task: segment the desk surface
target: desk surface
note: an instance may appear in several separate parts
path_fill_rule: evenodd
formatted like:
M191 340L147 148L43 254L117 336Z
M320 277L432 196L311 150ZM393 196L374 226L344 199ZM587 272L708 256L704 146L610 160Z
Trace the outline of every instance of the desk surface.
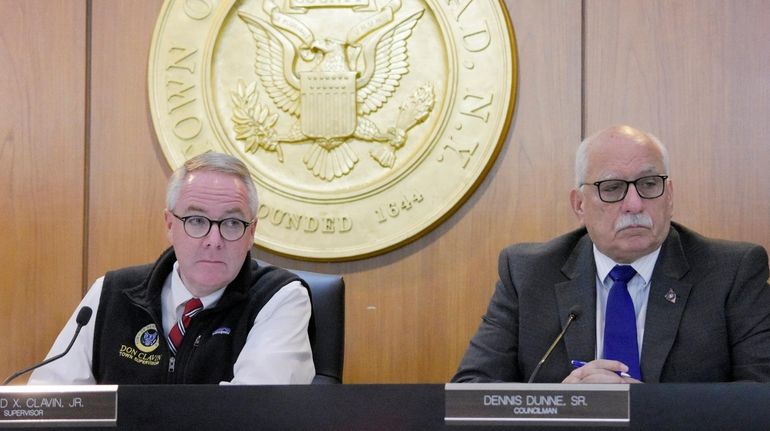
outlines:
M446 430L465 431L473 429L494 430L554 430L567 429L560 427L482 427L448 426L444 424L444 385L319 385L297 386L121 386L118 391L118 430L188 430L192 431L215 430L366 430L381 431L420 430ZM655 430L770 430L770 385L746 383L722 384L677 384L631 385L631 423L629 428L610 427L606 429Z

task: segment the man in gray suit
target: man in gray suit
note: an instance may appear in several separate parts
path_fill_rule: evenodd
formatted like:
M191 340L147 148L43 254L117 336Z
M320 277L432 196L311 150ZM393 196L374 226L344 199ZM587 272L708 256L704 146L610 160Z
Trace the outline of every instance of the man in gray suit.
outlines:
M614 126L583 140L576 154L576 187L570 194L571 207L584 227L545 243L512 245L501 252L499 260L499 280L487 310L452 382L527 382L545 352L567 323L569 313L577 316L538 373L535 382L591 383L770 381L770 288L768 284L768 255L762 247L751 244L709 239L671 221L673 209L673 187L670 181L667 150L654 136L628 126ZM632 278L622 283L631 319L630 325L617 324L614 294L615 266L632 267ZM626 361L606 352L616 350L607 343L615 342L619 326L630 330L623 340L635 354Z

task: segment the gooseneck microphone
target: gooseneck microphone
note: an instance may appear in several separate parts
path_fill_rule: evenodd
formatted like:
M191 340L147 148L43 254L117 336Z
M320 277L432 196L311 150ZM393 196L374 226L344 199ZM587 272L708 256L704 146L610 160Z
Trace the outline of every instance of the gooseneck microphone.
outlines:
M8 377L2 384L4 386L20 376L35 369L43 366L64 356L69 352L80 332L83 326L87 325L92 315L92 309L87 306L83 306L79 311L76 318L77 328L69 344L63 353L52 357L32 366L17 372Z
M548 358L558 343L563 337L569 327L573 321L577 319L580 315L582 311L580 305L573 305L570 309L566 323L562 330L555 339L535 368L529 379L527 383L531 383L533 382L541 367Z

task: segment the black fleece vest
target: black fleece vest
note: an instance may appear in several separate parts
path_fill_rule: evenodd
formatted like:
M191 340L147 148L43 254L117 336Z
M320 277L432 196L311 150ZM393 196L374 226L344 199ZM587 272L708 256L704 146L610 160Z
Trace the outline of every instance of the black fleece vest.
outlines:
M248 255L238 275L228 286L215 307L201 311L192 319L176 356L171 355L162 324L160 295L163 284L173 268L176 257L171 247L153 264L127 268L106 273L94 330L92 370L98 384L213 384L233 379L233 366L244 345L248 334L258 313L280 288L292 281L301 280L291 272L271 266L260 266Z

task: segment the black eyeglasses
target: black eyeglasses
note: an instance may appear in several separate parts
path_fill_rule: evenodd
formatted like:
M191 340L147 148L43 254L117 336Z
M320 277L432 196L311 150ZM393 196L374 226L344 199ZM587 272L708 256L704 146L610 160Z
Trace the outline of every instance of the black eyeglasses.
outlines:
M248 222L235 218L228 218L220 220L213 220L201 215L196 215L181 217L171 212L172 215L183 222L184 229L188 236L195 238L203 238L209 234L212 225L217 225L222 238L228 241L237 241L244 235L245 231L254 221Z
M659 197L665 192L665 180L669 177L665 175L654 175L643 177L630 181L615 179L605 180L592 183L583 183L580 185L592 185L597 187L600 200L606 203L612 203L621 201L625 198L630 184L633 184L639 196L644 199L654 199Z

